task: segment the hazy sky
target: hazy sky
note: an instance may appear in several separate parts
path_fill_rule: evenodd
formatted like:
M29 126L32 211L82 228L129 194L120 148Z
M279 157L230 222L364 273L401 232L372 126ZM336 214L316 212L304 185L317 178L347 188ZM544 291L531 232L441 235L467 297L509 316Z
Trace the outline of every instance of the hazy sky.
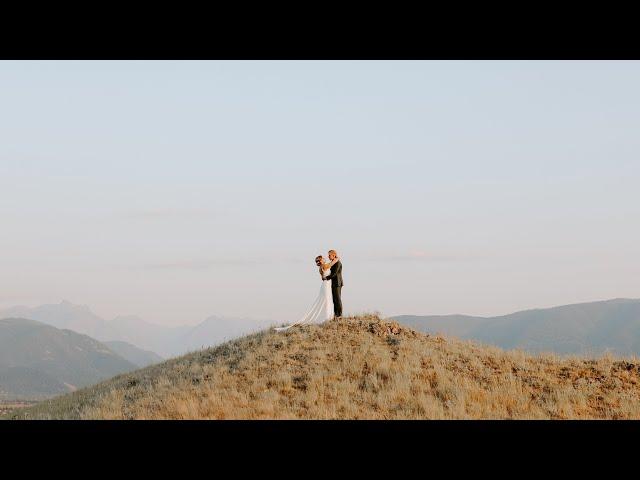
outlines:
M305 312L321 287L313 257L335 247L344 260L344 313L379 311L384 314L500 314L522 309L618 297L640 298L640 62L346 62L126 62L0 62L0 307L69 301L89 305L99 315L137 314L150 321L167 324L196 323L213 314L293 320Z

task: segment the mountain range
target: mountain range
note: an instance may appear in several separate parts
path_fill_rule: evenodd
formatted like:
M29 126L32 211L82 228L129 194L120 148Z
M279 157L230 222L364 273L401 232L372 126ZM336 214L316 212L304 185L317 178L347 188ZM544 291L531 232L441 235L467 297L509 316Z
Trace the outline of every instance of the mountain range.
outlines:
M120 341L128 343L166 358L173 357L194 350L215 345L223 342L267 327L275 323L271 320L212 316L194 326L185 325L172 327L150 323L136 316L120 316L108 321L92 312L88 306L74 304L68 301L63 301L57 304L48 304L35 307L17 306L0 311L0 319L15 317L32 319L62 329L68 329L91 337L102 342Z
M73 391L78 388L94 384L101 380L145 366L128 360L103 344L88 336L79 334L70 330L63 330L32 320L20 318L0 319L0 399L31 398L43 398Z
M122 341L106 341L102 343L108 347L112 351L139 367L143 367L164 361L162 357L151 351L141 349L129 343Z
M498 346L504 349L520 349L530 352L553 352L563 354L596 355L608 352L617 355L640 355L640 299L614 299L610 300L522 311L502 316L486 317L459 315L426 316L404 315L392 317L398 322L424 333L439 333L464 339L469 339Z
M563 354L582 354L595 355L607 352L622 355L640 355L640 299L614 299L610 300L522 311L500 316L486 317L463 315L399 315L392 318L405 325L425 333L440 333L465 339L471 339L509 349L517 348L533 352L547 351ZM29 318L62 329L68 329L91 337L102 342L124 357L142 366L160 361L160 357L168 358L221 343L272 326L274 321L212 316L195 326L185 325L172 327L154 324L135 316L120 316L108 321L93 313L89 307L62 301L61 303L29 307L19 306L0 311L0 318L13 317ZM128 358L130 348L108 342L125 342L137 348L135 355L143 355Z

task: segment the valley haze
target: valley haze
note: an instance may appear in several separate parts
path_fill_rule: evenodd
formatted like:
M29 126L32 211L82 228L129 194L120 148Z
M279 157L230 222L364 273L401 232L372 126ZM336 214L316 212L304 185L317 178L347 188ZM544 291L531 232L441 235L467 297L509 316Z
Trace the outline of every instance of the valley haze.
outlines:
M67 329L87 335L99 341L106 342L123 341L158 354L165 358L169 358L191 351L216 344L276 324L274 320L210 316L200 323L195 325L167 326L150 323L134 315L120 316L108 321L97 315L86 305L78 305L65 300L57 304L46 304L35 307L17 306L0 311L0 318L20 317L38 321L63 329Z

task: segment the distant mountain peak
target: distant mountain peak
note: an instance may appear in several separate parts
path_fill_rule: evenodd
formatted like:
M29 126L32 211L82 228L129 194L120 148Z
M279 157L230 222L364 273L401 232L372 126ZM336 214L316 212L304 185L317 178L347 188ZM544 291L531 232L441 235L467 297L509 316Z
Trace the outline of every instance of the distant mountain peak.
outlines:
M87 305L85 305L75 304L65 299L60 302L59 305L64 307L81 311L91 312L91 308Z

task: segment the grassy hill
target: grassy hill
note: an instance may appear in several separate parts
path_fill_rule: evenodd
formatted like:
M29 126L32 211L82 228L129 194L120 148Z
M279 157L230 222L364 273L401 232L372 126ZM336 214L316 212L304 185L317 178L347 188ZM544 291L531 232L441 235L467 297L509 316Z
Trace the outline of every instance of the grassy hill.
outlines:
M69 330L63 330L32 320L15 318L0 320L0 400L41 398L75 390L79 387L90 385L123 372L135 370L137 366L118 355L101 343L85 335L81 335Z
M428 316L405 315L393 317L397 322L425 333L439 333L495 345L505 349L521 349L531 352L539 352L548 351L565 354L597 355L607 352L617 355L640 355L640 299L614 299L612 300L575 304L549 308L528 310L497 317L476 317L460 315Z
M560 358L549 354L533 356L519 351L506 351L469 342L422 334L393 322L385 321L375 316L362 316L292 329L285 333L264 331L123 375L93 386L9 414L6 418L71 419L266 419L275 418L348 419L538 418L542 419L595 418L640 418L640 364L636 359L625 360L603 357L598 359Z

